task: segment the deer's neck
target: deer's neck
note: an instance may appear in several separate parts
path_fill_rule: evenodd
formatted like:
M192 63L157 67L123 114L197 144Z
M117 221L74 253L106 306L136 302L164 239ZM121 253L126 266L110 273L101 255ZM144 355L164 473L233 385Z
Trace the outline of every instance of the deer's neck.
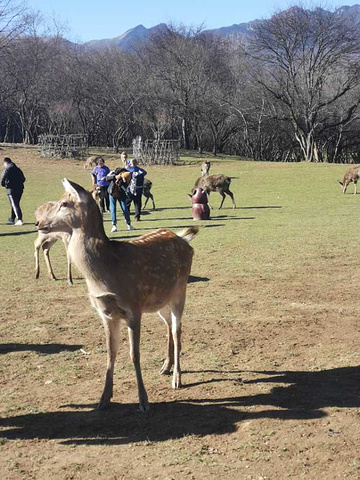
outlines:
M106 237L105 233L100 232L86 232L80 228L73 230L69 246L69 252L71 259L76 265L88 283L98 282L103 276L104 269L108 266L107 258L109 251L109 246L110 240Z

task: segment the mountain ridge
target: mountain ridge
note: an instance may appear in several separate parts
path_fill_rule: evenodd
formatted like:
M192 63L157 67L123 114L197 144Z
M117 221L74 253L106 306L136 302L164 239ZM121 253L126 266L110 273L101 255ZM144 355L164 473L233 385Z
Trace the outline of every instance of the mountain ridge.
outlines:
M166 24L160 23L152 27L148 28L141 24L129 29L120 35L113 38L105 39L91 40L82 44L86 48L97 50L116 47L126 51L136 48L136 46L149 40L152 34L157 33L166 28ZM204 30L205 33L211 33L220 37L224 38L245 36L251 34L251 28L259 19L254 20L222 27ZM360 24L360 4L356 4L351 6L347 5L343 5L335 10L335 13L350 16L355 16Z

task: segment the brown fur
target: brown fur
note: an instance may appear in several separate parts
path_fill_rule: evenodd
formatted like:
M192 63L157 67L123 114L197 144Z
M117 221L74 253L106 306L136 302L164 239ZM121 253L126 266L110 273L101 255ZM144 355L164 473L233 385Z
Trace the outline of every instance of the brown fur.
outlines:
M92 156L88 158L87 158L84 165L84 169L88 169L96 166L100 158L103 158L100 156Z
M211 162L209 161L203 161L201 165L201 174L202 176L206 176L209 175L210 170L211 166Z
M230 196L233 204L233 207L235 210L236 206L233 193L230 190L231 178L222 174L215 175L211 175L203 176L199 177L195 183L192 193L189 197L191 198L196 188L200 188L205 191L208 195L212 192L219 192L222 197L222 200L220 204L219 209L221 209L223 205L226 195Z
M193 227L178 236L169 230L163 229L143 236L132 242L124 242L110 241L105 233L101 215L91 195L78 185L64 179L65 193L41 219L38 224L38 229L42 232L63 232L71 234L69 249L70 256L82 273L86 280L92 305L96 309L104 324L108 351L108 363L104 390L98 408L102 409L108 406L113 395L113 375L115 361L120 340L119 330L121 318L127 322L130 344L130 355L134 364L138 387L140 410L147 411L149 407L147 395L142 378L140 364L140 326L143 313L157 311L166 324L168 333L168 353L160 373L169 373L173 365L173 388L181 387L180 355L181 319L185 301L186 287L192 264L193 250L183 238L190 239L197 233L198 229Z
M156 209L155 204L154 197L152 193L151 194L152 183L150 180L146 179L145 178L144 183L143 194L146 199L143 209L144 207L145 209L148 202L150 198L151 199L153 206L153 210L155 210Z
M343 181L343 182L338 181L338 182L342 188L343 193L345 194L350 183L354 182L354 193L356 196L357 192L357 183L360 177L360 166L349 169L346 172L344 176Z
M52 280L56 280L56 278L51 264L49 252L52 246L60 239L64 244L67 256L68 266L68 275L67 273L68 282L71 286L73 284L70 258L68 252L68 246L70 238L69 234L64 232L59 232L43 233L39 232L37 238L34 243L35 251L35 278L38 279L40 275L39 254L40 247L42 248L49 275ZM46 214L55 203L56 202L48 202L40 206L39 206L35 213L36 222L38 222L40 218Z

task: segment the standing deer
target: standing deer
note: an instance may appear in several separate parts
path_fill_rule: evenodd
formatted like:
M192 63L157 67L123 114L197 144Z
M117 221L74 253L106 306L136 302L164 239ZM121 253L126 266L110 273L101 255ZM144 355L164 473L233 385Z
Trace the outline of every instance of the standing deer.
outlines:
M201 165L201 176L205 176L209 175L210 170L211 166L211 162L209 161L203 161Z
M71 262L68 251L68 246L70 239L70 235L65 232L54 232L44 233L39 231L38 236L34 243L35 251L35 278L38 279L40 274L39 254L40 248L42 248L49 275L52 280L56 280L56 278L51 263L49 253L52 246L60 239L64 244L67 256L68 270L67 277L69 285L73 285ZM40 206L39 206L35 213L36 221L37 221L49 211L56 202L48 202Z
M345 194L350 183L354 182L354 193L356 196L357 192L357 183L360 177L360 166L354 168L352 168L347 171L346 172L343 179L343 182L338 181L341 187L344 194Z
M233 193L229 189L231 182L231 178L222 174L217 174L215 175L211 175L203 176L199 177L195 183L193 190L191 195L187 195L191 198L196 188L200 188L210 195L210 192L219 192L222 197L222 200L219 207L219 211L222 208L226 195L230 196L233 206L235 210L236 206Z
M146 199L143 209L144 207L145 209L149 199L153 200L152 201L153 207L153 210L155 210L155 203L153 194L151 193L152 183L151 181L145 178L144 181L143 190L143 194Z
M198 232L198 228L192 227L177 235L167 229L162 229L140 237L134 241L110 241L105 233L101 215L90 193L77 184L64 179L63 184L66 193L37 222L37 230L45 234L52 232L63 232L70 235L69 252L71 259L77 266L86 280L92 306L96 309L104 324L108 354L105 384L98 408L103 409L109 406L113 393L113 376L116 357L120 342L119 328L122 318L127 322L130 347L130 356L134 364L137 381L140 411L145 412L149 409L148 397L143 383L140 365L140 329L142 313L156 311L167 325L168 339L167 357L159 373L168 374L174 365L172 387L178 389L181 385L180 355L181 345L181 319L185 301L187 281L191 270L193 250L188 243Z

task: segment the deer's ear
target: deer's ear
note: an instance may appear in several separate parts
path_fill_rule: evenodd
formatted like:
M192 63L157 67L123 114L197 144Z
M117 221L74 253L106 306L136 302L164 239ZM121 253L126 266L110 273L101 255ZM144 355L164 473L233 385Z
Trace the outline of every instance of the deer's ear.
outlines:
M85 191L81 186L74 183L65 178L62 181L63 186L66 192L74 196L77 200L79 202L85 201Z

